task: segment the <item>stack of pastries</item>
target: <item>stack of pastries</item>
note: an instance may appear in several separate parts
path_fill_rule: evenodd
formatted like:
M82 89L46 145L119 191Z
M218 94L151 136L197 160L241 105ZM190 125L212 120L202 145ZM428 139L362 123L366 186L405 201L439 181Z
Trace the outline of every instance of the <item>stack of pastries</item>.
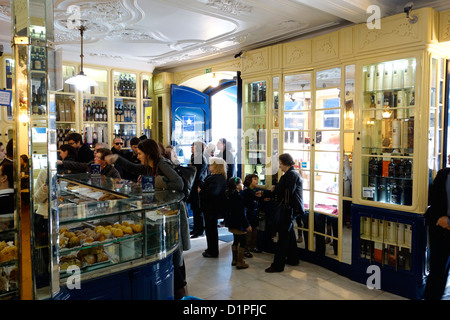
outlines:
M59 244L60 248L72 248L91 243L95 241L103 241L114 238L120 238L126 235L131 235L136 234L142 232L142 226L139 224L133 224L126 222L122 222L121 224L117 223L113 225L108 225L104 226L100 225L93 228L85 228L82 230L77 230L71 231L66 228L61 228L59 232L60 237L59 240Z

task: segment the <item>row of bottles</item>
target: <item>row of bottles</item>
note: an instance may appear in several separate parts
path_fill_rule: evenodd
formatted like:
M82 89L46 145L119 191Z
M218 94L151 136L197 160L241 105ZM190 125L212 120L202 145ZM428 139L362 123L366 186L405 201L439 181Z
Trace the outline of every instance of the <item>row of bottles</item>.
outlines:
M33 46L31 46L31 52L30 56L31 60L31 70L38 71L45 71L46 67L46 60L45 47Z
M365 67L365 91L395 90L414 87L415 67L415 61L401 60L403 61L395 61L387 63L382 63L375 65L370 65Z
M390 161L383 160L383 158L378 158L374 156L370 160L368 164L368 191L365 195L367 200L402 205L412 205L412 160L408 158L400 159L391 158Z
M115 121L118 122L127 122L136 123L136 105L134 104L122 104L118 103L116 104L115 105Z
M115 96L136 97L136 79L130 74L125 74L121 73L119 78L118 81L115 81L114 86L114 94Z
M107 113L107 108L106 104L102 101L101 102L94 100L84 100L83 109L83 121L93 121L106 122L108 118Z
M247 102L249 103L258 102L262 102L266 101L266 83L264 82L255 82L248 84L248 95Z
M406 107L413 107L415 104L415 91L399 90L401 91L393 92L388 91L382 92L378 92L370 96L371 102L370 102L368 115L371 120L381 120L387 117L383 113L387 111L390 112L389 118L392 117L395 119L406 119L414 116L414 110Z
M56 129L57 135L57 145L58 149L64 144L68 144L67 136L71 133L76 131L74 129L66 128L58 128Z
M400 245L401 246L411 247L412 243L412 227L410 224L398 223L391 221L380 219L373 218L364 216L365 217L361 217L360 232L360 236L365 239L369 239L382 242Z

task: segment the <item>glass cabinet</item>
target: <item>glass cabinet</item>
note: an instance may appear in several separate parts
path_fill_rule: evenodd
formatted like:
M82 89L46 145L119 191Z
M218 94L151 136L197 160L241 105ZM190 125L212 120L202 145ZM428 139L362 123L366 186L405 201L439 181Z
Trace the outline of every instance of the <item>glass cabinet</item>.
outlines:
M83 92L82 99L82 124L83 122L82 130L85 142L92 148L98 143L109 143L108 136L109 133L108 128L108 119L110 116L108 110L108 74L107 70L90 68L84 68L85 74L92 79L97 82L98 86L92 86Z
M141 88L142 96L142 120L143 124L142 129L142 134L148 136L146 137L151 138L152 120L152 104L150 88L151 88L151 76L147 75L142 75L141 80L142 78L142 90Z
M55 93L56 109L56 119L57 141L58 150L61 145L68 143L67 138L71 132L78 132L77 120L76 103L76 90L74 86L65 83L66 80L76 75L76 68L73 66L69 66L63 65L62 69L63 73L63 81L64 85L63 90Z
M20 275L19 262L19 251L17 246L18 240L18 229L17 225L18 221L16 221L14 211L9 214L4 214L0 215L0 301L3 300L15 299L19 298L19 291L20 287L19 280Z
M267 84L265 79L244 84L245 91L244 94L245 100L243 108L243 131L244 145L243 168L244 176L248 174L257 174L259 178L259 185L266 185L266 174L267 146L266 114L267 102Z
M407 206L412 206L414 138L415 124L414 118L415 106L415 76L416 60L412 58L367 65L363 66L364 82L363 87L362 140L361 167L362 199L375 202Z
M136 107L137 99L136 101L137 93L137 75L133 73L127 73L115 71L113 72L114 90L114 100L113 104L114 112L113 116L114 130L113 137L120 136L124 143L125 148L130 148L130 140L137 135L137 111Z

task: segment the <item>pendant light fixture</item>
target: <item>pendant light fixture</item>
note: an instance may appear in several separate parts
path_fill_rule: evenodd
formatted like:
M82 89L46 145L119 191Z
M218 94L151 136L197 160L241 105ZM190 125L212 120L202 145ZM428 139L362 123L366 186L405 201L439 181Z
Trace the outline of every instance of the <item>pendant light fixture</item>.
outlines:
M78 75L70 78L65 81L65 83L72 85L74 85L78 90L83 91L87 89L91 86L98 86L98 84L93 80L89 78L84 74L83 69L83 57L84 59L83 50L83 38L84 32L87 28L83 25L80 25L79 30L80 30L81 40L81 55L80 53L81 62L80 71Z

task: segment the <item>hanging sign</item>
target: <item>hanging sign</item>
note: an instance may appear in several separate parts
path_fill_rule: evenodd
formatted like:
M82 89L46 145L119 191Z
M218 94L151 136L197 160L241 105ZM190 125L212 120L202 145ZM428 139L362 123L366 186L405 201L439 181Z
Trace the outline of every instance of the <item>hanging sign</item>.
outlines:
M0 90L0 106L5 106L9 107L11 106L12 92L13 91L7 90Z

